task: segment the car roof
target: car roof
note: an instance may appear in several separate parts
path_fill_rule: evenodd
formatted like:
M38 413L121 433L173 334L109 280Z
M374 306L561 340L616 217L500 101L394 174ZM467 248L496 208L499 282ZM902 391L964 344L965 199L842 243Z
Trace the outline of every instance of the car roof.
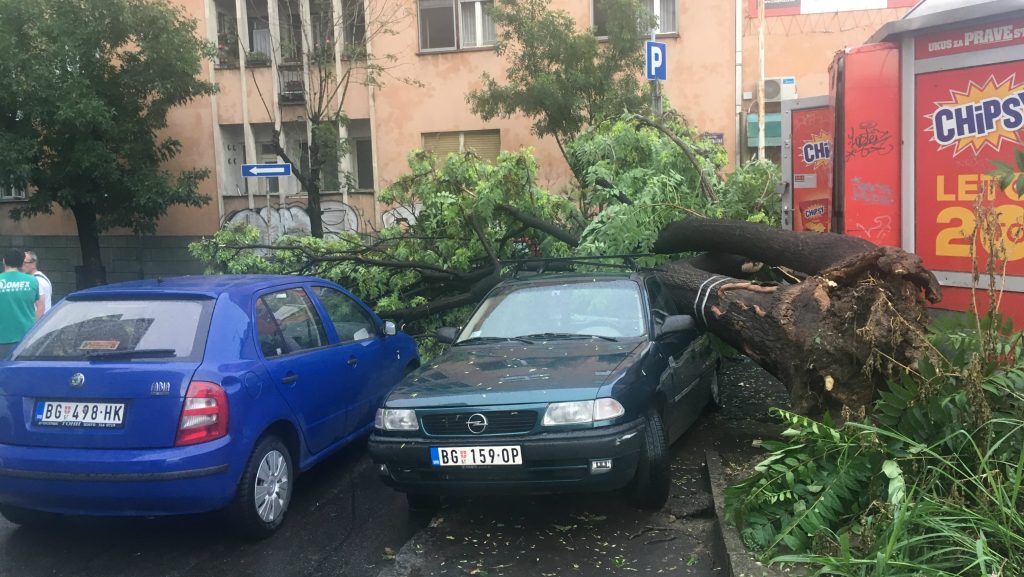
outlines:
M541 283L546 284L552 282L562 281L570 283L581 282L588 282L604 280L633 280L639 282L648 277L649 273L629 271L615 271L611 272L602 272L584 273L576 272L554 273L541 273L537 274L527 273L522 273L518 276L504 280L497 287L503 287Z
M285 275L263 275L247 274L245 275L205 275L162 278L123 282L99 286L74 292L68 298L73 300L77 298L88 299L108 298L128 296L145 296L160 297L183 296L216 298L223 294L245 295L263 289L286 284L310 282L330 282L317 277Z

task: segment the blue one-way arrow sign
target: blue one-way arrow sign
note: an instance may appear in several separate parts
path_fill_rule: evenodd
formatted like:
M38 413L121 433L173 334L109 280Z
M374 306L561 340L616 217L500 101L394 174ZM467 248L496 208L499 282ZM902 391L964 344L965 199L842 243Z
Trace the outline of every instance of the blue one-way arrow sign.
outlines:
M241 167L241 173L243 177L277 177L290 176L292 173L292 167L290 163L281 163L277 164L243 164Z

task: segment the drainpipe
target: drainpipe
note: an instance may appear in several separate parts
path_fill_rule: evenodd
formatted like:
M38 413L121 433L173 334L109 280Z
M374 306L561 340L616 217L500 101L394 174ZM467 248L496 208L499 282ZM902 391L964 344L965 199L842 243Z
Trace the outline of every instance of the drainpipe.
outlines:
M256 153L255 141L249 116L248 101L247 54L251 48L249 42L247 9L245 0L235 0L236 6L236 30L238 31L239 49L240 98L242 114L243 138L247 162L259 162ZM258 185L250 183L244 177L242 181L246 188L248 199L248 206L249 210L255 210L254 188Z
M377 123L376 102L376 91L372 83L367 83L370 120L370 129L373 173L374 177L373 210L373 224L370 230L378 230L382 225L379 197L381 179L379 169L379 139L376 130ZM367 62L371 61L373 53L370 35L366 39ZM363 0L364 14L370 14L368 0Z
M280 100L279 67L283 57L283 52L281 44L280 19L278 7L278 0L267 0L268 17L271 40L271 102L272 120L275 130L279 133L278 145L286 150L287 142L282 125ZM288 189L292 184L293 177L285 179L278 180L278 206L282 208L287 205L287 199ZM289 19L287 26L291 27L291 11L287 15ZM276 162L282 162L282 158L278 157ZM267 190L269 211L269 190Z
M216 184L216 196L218 211L218 227L223 225L225 213L223 192L226 188L226 174L227 168L224 162L224 153L220 131L217 93L210 95L212 132L214 152L214 169ZM216 44L218 40L218 25L215 7L213 0L205 0L205 16L207 24L207 39ZM216 84L216 67L212 59L207 62L207 69L210 81Z
M345 26L343 8L341 0L332 0L332 17L334 29L334 54L335 78L340 80L343 76L342 63L342 50L348 40L344 34ZM337 165L339 176L352 173L351 153L338 156ZM347 141L348 137L347 127L344 122L338 121L337 125L339 141ZM349 188L347 184L341 184L342 178L339 178L339 186L342 191L344 204L349 207ZM344 103L341 97L341 89L335 93L335 110L342 111ZM346 67L350 64L346 62Z
M735 113L736 117L735 126L735 168L739 168L742 161L742 133L741 129L743 120L742 99L742 88L743 48L742 25L744 0L736 0L735 37Z

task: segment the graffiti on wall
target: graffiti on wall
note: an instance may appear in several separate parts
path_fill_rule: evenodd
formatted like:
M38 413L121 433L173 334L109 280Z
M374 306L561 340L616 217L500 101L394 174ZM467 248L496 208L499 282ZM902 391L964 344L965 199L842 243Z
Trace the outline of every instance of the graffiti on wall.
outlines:
M399 223L404 223L407 225L415 224L417 215L422 211L422 204L417 203L411 207L401 205L388 210L381 215L383 224L386 227Z
M243 209L230 214L225 222L225 226L246 223L258 229L265 240L272 241L284 235L310 236L310 224L308 215L302 206L288 206L284 207L265 207L257 209ZM358 227L358 216L356 209L340 201L327 200L322 203L323 215L322 219L325 237L333 236L346 231L356 231Z

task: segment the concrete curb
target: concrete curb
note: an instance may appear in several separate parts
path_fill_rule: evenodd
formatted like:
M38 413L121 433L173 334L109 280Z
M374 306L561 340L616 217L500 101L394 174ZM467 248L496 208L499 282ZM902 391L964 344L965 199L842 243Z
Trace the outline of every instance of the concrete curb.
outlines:
M720 543L724 550L724 560L726 569L731 577L778 577L781 573L764 565L753 558L747 551L736 528L728 524L725 520L725 507L724 491L726 487L721 457L718 452L710 449L705 452L705 460L713 496L716 521Z

